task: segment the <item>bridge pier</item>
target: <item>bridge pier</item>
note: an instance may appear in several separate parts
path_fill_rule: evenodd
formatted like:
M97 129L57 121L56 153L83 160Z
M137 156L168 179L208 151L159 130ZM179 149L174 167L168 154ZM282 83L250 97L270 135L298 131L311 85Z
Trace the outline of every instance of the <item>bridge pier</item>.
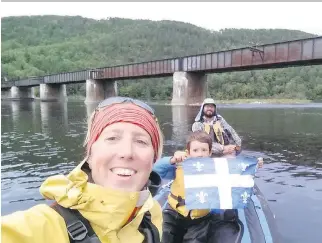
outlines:
M1 99L11 99L11 89L4 89L6 90L1 90Z
M40 84L40 100L43 101L63 101L67 100L66 84Z
M15 100L26 99L34 99L34 88L32 87L22 87L12 86L10 92L11 90L11 97L7 97Z
M207 77L204 73L181 72L175 72L173 75L173 90L172 105L187 105L192 104L199 103L201 104L206 97L207 93Z
M100 80L88 79L90 80L86 80L86 96L85 103L99 102L109 97L116 96L118 95L117 83L116 81L112 81Z

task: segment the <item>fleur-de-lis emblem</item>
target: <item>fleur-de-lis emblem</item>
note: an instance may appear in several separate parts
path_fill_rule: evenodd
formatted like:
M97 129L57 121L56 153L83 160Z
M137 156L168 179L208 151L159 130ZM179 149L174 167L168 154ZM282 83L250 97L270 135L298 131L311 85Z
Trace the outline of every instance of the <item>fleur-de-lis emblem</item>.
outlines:
M208 195L208 194L203 192L203 191L200 192L195 195L199 198L199 202L203 204L204 203L206 202L206 198Z
M245 171L246 169L249 165L244 163L240 163L239 166L240 168L241 166L242 171Z
M251 196L245 191L242 195L241 193L242 200L243 198L243 203L246 204L247 203L247 199Z
M200 162L196 162L198 163L192 165L197 168L195 169L200 172L201 171L203 166L205 165L203 164L200 163Z

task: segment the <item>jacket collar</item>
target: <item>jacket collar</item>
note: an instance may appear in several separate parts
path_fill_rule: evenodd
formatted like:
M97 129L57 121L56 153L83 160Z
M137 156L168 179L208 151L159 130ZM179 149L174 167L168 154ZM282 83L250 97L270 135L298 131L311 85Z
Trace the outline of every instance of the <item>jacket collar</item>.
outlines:
M45 198L54 200L63 207L80 210L78 211L93 224L100 228L102 232L107 233L111 231L120 229L125 225L131 214L136 207L140 208L135 219L131 223L138 227L140 223L144 213L152 208L155 202L152 197L159 190L161 183L161 177L155 172L151 173L149 182L147 186L151 191L146 189L139 192L126 192L103 187L90 182L90 170L88 173L85 163L81 163L66 176L62 175L57 175L47 178L40 188L40 192Z

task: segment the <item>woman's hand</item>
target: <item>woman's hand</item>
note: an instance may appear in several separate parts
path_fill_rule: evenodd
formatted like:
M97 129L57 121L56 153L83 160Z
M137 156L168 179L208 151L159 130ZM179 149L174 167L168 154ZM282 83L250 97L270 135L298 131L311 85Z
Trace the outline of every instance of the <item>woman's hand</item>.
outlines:
M173 164L178 163L184 161L187 157L187 153L183 151L177 151L173 154L175 155L171 158L170 163Z

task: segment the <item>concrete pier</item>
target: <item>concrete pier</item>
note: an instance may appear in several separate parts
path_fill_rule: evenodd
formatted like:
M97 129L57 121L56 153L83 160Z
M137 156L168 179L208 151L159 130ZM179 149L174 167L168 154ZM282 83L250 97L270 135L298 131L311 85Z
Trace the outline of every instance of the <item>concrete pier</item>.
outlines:
M15 100L26 99L34 99L34 88L32 87L20 87L15 86L11 87L11 96L10 98Z
M1 99L11 99L11 89L2 89L1 92Z
M173 75L173 90L172 105L187 105L191 104L200 103L206 98L207 92L207 77L204 73L181 72L175 72Z
M65 101L67 100L66 85L64 84L40 84L40 100L43 101Z
M90 80L86 80L86 96L85 103L99 102L109 97L117 96L118 92L117 86L117 82L116 81L112 81L100 80L88 79Z

